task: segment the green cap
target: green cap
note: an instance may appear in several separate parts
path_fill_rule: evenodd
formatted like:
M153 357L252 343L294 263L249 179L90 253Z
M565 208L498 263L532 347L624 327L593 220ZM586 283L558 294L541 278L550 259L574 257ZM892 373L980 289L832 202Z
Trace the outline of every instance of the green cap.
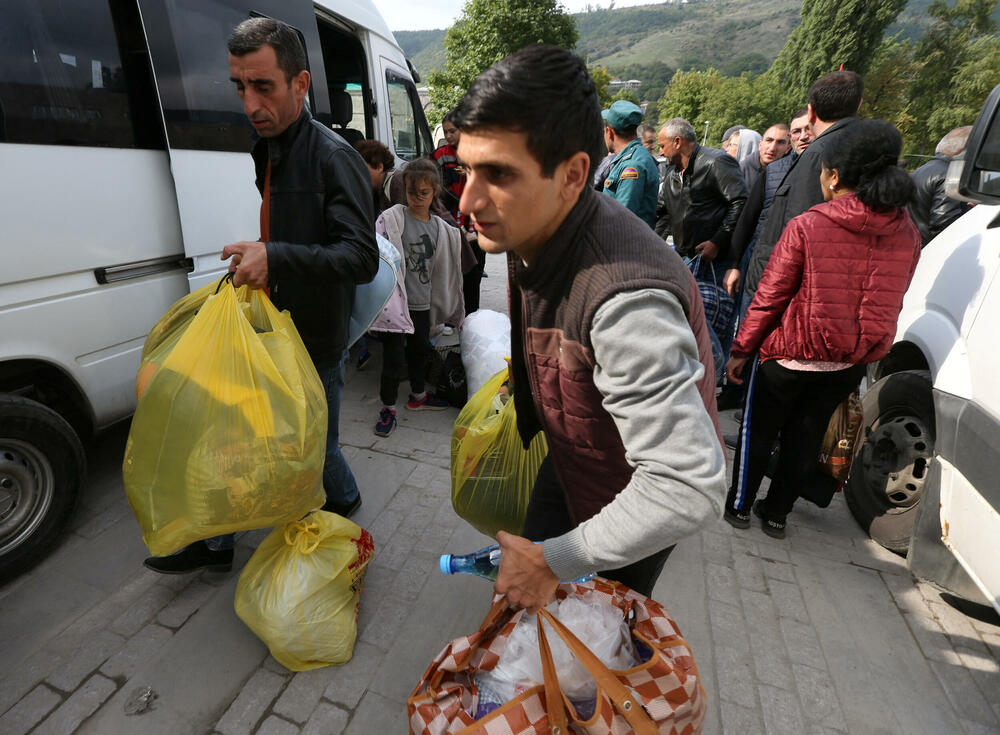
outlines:
M623 130L632 127L638 126L641 122L643 117L643 113L640 107L629 101L625 100L617 100L607 109L602 111L602 117L609 126L615 130Z

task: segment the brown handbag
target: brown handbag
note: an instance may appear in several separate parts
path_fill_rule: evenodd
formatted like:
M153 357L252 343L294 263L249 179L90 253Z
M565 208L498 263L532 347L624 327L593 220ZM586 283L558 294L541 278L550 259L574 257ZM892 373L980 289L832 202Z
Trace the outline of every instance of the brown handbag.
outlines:
M561 600L570 595L595 596L619 608L627 621L637 650L644 653L643 662L627 670L610 670L560 622L543 609L538 616L539 642L545 681L525 691L479 720L472 718L479 699L472 676L496 667L508 637L524 612L509 609L504 598L498 597L477 632L454 640L435 658L408 701L410 732L414 735L529 735L577 733L587 735L693 735L702 731L706 709L706 697L689 644L681 636L674 621L660 604L616 582L597 578L585 583L560 585L555 596ZM583 721L560 689L543 623L547 622L591 674L599 687L594 715Z

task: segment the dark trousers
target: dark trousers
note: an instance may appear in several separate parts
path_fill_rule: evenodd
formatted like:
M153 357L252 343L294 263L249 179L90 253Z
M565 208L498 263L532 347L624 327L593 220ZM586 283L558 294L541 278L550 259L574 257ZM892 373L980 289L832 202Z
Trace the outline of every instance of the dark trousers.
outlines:
M573 529L575 525L570 516L565 497L550 456L546 456L541 465L531 494L522 535L532 541L540 541L559 536ZM671 546L659 552L619 569L599 572L600 576L620 582L643 595L649 597L667 558L675 546Z
M480 306L480 295L481 283L486 261L486 253L478 246L478 239L472 239L469 244L476 258L476 265L463 276L463 291L465 311L466 316L478 310Z
M781 520L790 512L801 490L815 473L820 445L833 411L858 385L865 371L864 364L833 372L815 372L790 370L779 365L775 359L754 364L750 374L744 414L734 459L732 483L727 499L727 507L741 513L747 513L756 498L776 438L781 434L781 453L767 496L761 508L765 517Z
M412 392L418 394L424 391L426 377L433 348L429 340L430 322L430 311L410 311L409 315L415 330L413 334L391 333L381 333L383 348L380 387L380 398L384 405L391 406L395 404L398 396L398 389L402 376L404 360L408 368L408 375Z

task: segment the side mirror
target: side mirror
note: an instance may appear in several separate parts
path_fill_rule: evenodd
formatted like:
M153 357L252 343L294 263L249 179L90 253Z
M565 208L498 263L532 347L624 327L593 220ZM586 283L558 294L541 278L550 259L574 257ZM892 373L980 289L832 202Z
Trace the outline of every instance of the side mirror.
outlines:
M992 90L978 116L969 137L965 153L965 159L958 181L957 191L960 199L986 204L1000 204L1000 114L1000 84Z

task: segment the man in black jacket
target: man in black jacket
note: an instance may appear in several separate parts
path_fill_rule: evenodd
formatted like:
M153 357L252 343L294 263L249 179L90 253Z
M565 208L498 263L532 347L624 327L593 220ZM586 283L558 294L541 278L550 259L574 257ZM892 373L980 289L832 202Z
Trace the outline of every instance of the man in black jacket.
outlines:
M926 245L957 218L968 211L968 205L945 196L945 180L951 159L961 154L965 149L971 126L964 126L951 131L941 139L935 150L935 156L911 174L915 189L914 200L909 207L910 214L920 233L922 246Z
M823 151L828 143L854 122L862 100L863 86L862 78L856 73L848 71L836 71L823 76L812 85L808 93L808 112L811 131L815 138L793 163L775 193L750 258L745 278L744 293L748 302L752 299L771 254L789 220L824 201L819 179Z
M276 307L288 310L316 367L326 392L329 411L327 449L323 478L327 499L323 508L349 517L362 504L355 479L339 447L339 410L343 379L343 362L355 285L371 281L377 271L378 261L369 173L362 158L348 143L313 118L303 104L310 82L304 51L296 33L284 23L266 18L252 18L238 25L228 40L230 73L249 119L260 137L252 150L258 189L262 192L261 240L233 243L223 248L222 259L231 258L234 286L267 287ZM225 571L232 563L232 537L228 536L196 542L174 556L147 558L145 566L163 573L181 573L204 567Z

